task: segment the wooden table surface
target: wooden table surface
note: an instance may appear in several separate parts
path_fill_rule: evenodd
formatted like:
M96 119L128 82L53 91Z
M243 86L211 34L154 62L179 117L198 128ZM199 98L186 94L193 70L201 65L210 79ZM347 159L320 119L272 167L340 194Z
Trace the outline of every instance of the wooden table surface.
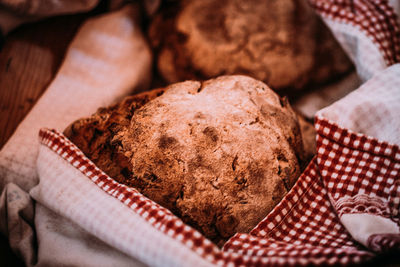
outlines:
M62 60L67 47L83 19L83 15L67 16L55 18L23 26L12 32L6 38L0 53L0 146L1 148L12 134L19 123L29 111L44 91L56 73Z
M53 18L22 26L7 35L0 51L0 150L13 133L18 125L23 119L43 93L55 75L63 59L66 50L69 44L76 32L79 26L90 14L80 14ZM0 235L0 266L23 266L22 262L12 253L8 245L8 239Z

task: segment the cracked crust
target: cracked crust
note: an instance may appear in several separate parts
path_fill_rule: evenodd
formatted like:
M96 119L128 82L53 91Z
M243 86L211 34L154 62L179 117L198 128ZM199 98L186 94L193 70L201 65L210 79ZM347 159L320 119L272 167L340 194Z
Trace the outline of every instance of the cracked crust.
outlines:
M270 212L292 186L301 172L301 166L307 156L304 152L298 120L286 99L281 99L262 82L243 76L224 76L205 82L189 81L178 83L151 93L130 97L118 104L106 109L101 109L90 118L76 121L65 130L65 135L103 170L118 181L138 189L141 193L170 210L188 224L196 228L211 240L220 245L236 232L248 232Z
M132 186L129 182L131 175L131 167L129 163L129 159L124 156L121 152L121 145L119 141L114 139L114 136L125 128L129 126L131 118L135 111L151 100L163 94L165 88L161 88L127 97L121 102L106 108L99 108L97 112L90 117L77 120L68 126L64 131L64 135L80 148L83 153L95 163L98 167L106 172L109 176L122 183Z
M324 83L330 79L346 72L352 67L350 61L335 40L329 30L320 20L306 1L302 0L251 0L247 1L239 0L204 0L200 1L189 0L178 1L164 9L154 18L149 31L149 38L153 47L157 52L157 62L159 71L166 81L170 83L190 79L205 79L228 74L244 74L263 81L276 90L283 89L295 89L302 88L307 85Z

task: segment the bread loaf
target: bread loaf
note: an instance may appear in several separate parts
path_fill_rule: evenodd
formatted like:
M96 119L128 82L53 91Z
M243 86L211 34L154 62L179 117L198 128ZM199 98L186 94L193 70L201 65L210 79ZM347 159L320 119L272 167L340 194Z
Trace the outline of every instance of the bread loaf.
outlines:
M207 79L226 74L245 74L265 82L275 90L284 90L288 92L328 82L351 69L352 64L328 29L319 18L306 0L278 0L186 0L184 1L174 1L161 9L152 21L149 31L149 40L156 54L157 67L162 77L169 83L190 79Z
M286 100L282 99L263 83L245 76L223 76L205 82L187 81L171 85L166 88L127 98L120 103L105 109L101 109L91 117L76 121L65 130L65 135L102 169L117 181L134 187L146 196L168 209L216 243L220 244L237 232L248 232L262 220L290 189L300 174L302 165L306 159L299 123L297 117Z

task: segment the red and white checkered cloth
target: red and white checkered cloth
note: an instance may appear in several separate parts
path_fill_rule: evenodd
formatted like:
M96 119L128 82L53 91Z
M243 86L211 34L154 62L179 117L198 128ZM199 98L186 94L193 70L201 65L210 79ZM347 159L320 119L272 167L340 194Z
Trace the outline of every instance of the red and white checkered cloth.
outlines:
M373 75L391 65L400 62L400 35L399 18L393 6L391 6L388 0L308 0L311 4L322 17L344 49L356 65L357 73L363 81L370 79Z
M57 131L44 129L40 133L40 147L37 169L40 179L39 185L32 189L31 196L41 205L72 221L87 232L127 255L149 265L160 266L206 266L210 265L255 266L265 265L288 266L321 265L349 265L364 262L383 251L400 249L400 148L400 41L399 22L393 8L385 0L336 0L326 1L312 0L312 4L325 20L356 64L357 72L365 83L358 89L343 99L318 112L315 118L315 125L317 132L317 154L292 189L273 211L248 234L238 233L220 249L195 230L186 225L169 211L143 196L134 189L116 182L99 169L73 144Z
M41 145L38 162L40 184L31 191L31 195L39 202L63 216L69 218L87 231L130 256L150 265L162 266L215 265L253 266L266 265L288 266L319 265L348 265L363 262L386 250L400 249L400 148L400 64L394 64L400 60L400 38L397 17L386 1L343 1L311 1L315 7L327 21L354 59L359 74L366 82L360 88L336 103L318 112L315 118L315 125L317 132L317 154L292 189L273 211L248 234L238 233L220 249L195 230L186 225L169 211L143 196L134 189L116 182L99 169L73 144L57 131L44 129L40 133Z
M70 176L46 179L50 169L60 164L51 154L55 153L81 173L72 175L83 180L90 180L102 190L132 210L132 214L125 213L118 216L141 217L141 224L134 227L136 230L131 233L130 227L117 233L111 232L117 243L127 243L124 252L151 265L179 265L200 264L199 257L207 264L256 266L257 265L345 265L363 262L375 255L373 251L377 252L400 247L399 223L400 178L400 146L380 141L365 134L361 134L342 127L329 119L331 109L336 110L337 103L318 113L316 120L318 153L301 176L293 188L275 209L254 229L248 234L237 234L226 243L221 251L199 233L186 225L167 210L143 196L134 189L116 182L100 170L60 133L45 129L40 132L41 148L38 170L43 182L39 186L45 194L36 193L35 189L31 194L41 202L53 202L54 209L68 217L73 217L75 221L87 220L87 222L99 219L102 223L86 230L106 239L102 234L104 223L108 225L104 217L109 217L108 198L99 207L98 198L89 199L88 195L75 190L82 187L74 184ZM400 90L396 87L390 87L393 80L400 84L400 64L386 70L346 98L344 103L354 97L358 98L366 87L374 99L385 98L381 93L383 87L395 98L400 99ZM84 219L76 218L54 202L58 193L66 194L64 190L71 191L93 207L94 211L77 215ZM150 247L143 251L137 249L131 242L135 237ZM174 239L174 246L166 248L160 242L161 237ZM387 110L388 115L400 117L400 103L397 108ZM74 207L69 203L64 207L72 212L79 213L82 203ZM152 227L153 231L147 230L139 237L135 232ZM355 112L359 110L358 104L347 107ZM54 186L55 179L62 180L64 185ZM148 256L157 252L162 254L159 259ZM155 232L158 234L156 247L153 243ZM121 222L111 217L110 226L115 227L112 222ZM389 75L394 75L389 79L381 79ZM354 123L352 130L359 124ZM350 121L356 122L353 116ZM181 253L185 250L185 258Z

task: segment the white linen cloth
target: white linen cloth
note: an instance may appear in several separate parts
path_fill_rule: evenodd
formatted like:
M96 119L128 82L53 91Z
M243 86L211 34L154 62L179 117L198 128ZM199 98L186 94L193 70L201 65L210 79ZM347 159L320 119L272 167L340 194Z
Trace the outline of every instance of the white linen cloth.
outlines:
M38 158L37 134L41 127L55 128L61 131L75 119L91 114L99 107L108 105L130 92L146 87L150 79L151 55L138 27L132 18L132 9L128 7L123 10L98 17L85 23L71 44L63 64L51 85L0 152L0 230L8 236L12 249L23 258L27 265L39 265L98 266L113 265L118 266L147 264L160 265L210 264L205 259L182 248L176 240L150 228L134 213L125 212L126 208L114 198L106 194L88 180L79 179L82 175L42 144ZM355 63L361 81L367 82L351 95L322 111L317 115L334 121L343 127L398 145L399 136L398 119L399 110L393 94L386 94L378 88L383 80L391 93L398 88L398 83L390 80L398 74L398 64L386 69L399 60L398 25L393 27L395 36L388 35L388 40L380 40L380 29L376 40L363 26L362 20L337 18L335 2L310 1L332 29ZM368 246L367 238L376 232L357 233L345 219L344 224L356 240ZM369 1L354 1L359 15L363 15L364 4L368 6ZM385 112L374 112L382 106L387 107ZM394 12L383 2L386 11ZM385 41L394 44L386 48ZM375 27L383 22L378 18ZM351 10L337 4L347 12ZM332 199L332 206L339 202ZM41 176L39 185L37 171ZM388 98L391 105L385 106ZM100 205L91 205L98 200ZM374 100L380 101L377 107ZM129 239L119 238L128 235ZM38 202L33 202L31 196ZM397 232L387 230L392 234Z
M95 7L99 0L0 0L0 33L6 34L21 24L47 17L64 14L68 14L88 11Z
M2 149L0 153L0 189L1 193L0 204L0 229L9 239L11 247L29 265L33 265L42 259L36 257L34 231L33 233L35 209L28 193L30 189L38 183L36 167L36 160L38 152L37 134L40 128L46 125L62 131L69 123L83 116L87 116L96 111L98 107L109 105L121 97L129 93L147 88L151 78L151 53L134 18L135 13L132 7L128 6L123 9L113 13L109 13L89 20L83 25L70 45L63 63L54 79L46 91ZM45 210L38 207L38 213L46 214ZM54 260L61 255L56 254L49 255ZM47 264L52 260L46 259ZM68 242L64 239L62 243Z

